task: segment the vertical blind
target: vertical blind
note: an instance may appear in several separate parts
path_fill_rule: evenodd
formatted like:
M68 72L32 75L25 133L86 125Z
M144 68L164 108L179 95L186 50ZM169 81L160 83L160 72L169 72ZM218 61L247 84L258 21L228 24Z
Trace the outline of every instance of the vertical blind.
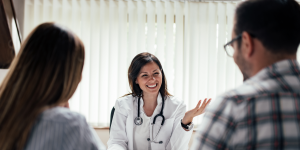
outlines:
M127 70L131 61L136 54L143 52L149 52L157 56L161 62L167 78L168 88L170 93L184 101L188 109L195 107L198 100L206 98L213 98L220 94L241 84L243 79L239 70L232 59L226 55L223 46L227 41L231 40L231 31L233 26L234 10L236 6L236 2L197 2L163 1L159 0L155 1L147 0L25 0L25 22L24 32L25 38L33 28L43 22L56 22L67 27L79 36L84 41L86 52L86 57L82 80L76 92L70 101L70 106L72 110L79 112L86 116L88 122L95 126L108 126L111 108L113 107L116 99L130 92L127 76ZM194 121L201 123L201 116Z

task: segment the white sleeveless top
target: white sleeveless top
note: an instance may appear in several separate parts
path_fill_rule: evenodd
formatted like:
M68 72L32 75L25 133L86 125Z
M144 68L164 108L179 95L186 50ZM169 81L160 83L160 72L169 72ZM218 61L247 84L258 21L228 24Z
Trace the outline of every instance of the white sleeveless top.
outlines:
M143 120L143 123L141 125L137 126L137 124L134 128L133 141L133 146L134 150L151 150L151 145L149 141L146 139L150 138L150 132L149 127L150 129L150 123L151 117L146 116L146 115L142 110L142 114L141 116Z

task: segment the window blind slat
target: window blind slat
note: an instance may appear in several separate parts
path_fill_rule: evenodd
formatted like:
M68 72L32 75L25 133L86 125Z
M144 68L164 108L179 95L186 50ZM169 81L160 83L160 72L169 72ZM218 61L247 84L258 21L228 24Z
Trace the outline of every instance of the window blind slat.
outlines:
M48 0L43 0L42 11L42 20L43 22L47 21L48 18L50 18L50 14L52 11L53 10L49 9L50 7L51 9L50 4Z
M218 68L216 73L217 75L217 83L218 85L216 90L216 95L218 95L225 91L225 87L226 71L225 69L226 65L226 54L224 51L224 50L223 46L226 41L226 15L225 8L226 4L224 3L218 3L217 6L218 24L218 31L217 29L218 40L217 59L217 68Z
M189 91L189 70L190 72L189 65L189 57L190 51L189 47L190 33L189 27L190 25L190 18L189 7L190 3L186 2L185 1L184 8L184 39L183 41L184 47L183 60L184 58L183 65L183 92L183 99L188 109L189 107L189 98L190 100Z
M91 56L90 49L90 35L91 31L90 27L90 10L88 7L89 5L87 1L83 0L80 1L81 9L81 34L81 38L85 46L85 61L83 70L82 74L82 78L80 86L81 86L80 95L80 112L86 116L87 120L90 120L90 115L91 115L89 111L90 107L90 101L87 101L84 99L88 99L90 100L90 80L91 82L90 73L90 54Z
M108 12L108 8L109 6L108 1L104 0L100 0L100 13L99 17L100 27L99 25L100 31L100 38L98 42L99 42L100 46L100 72L101 72L99 77L100 79L100 83L99 81L100 87L99 96L98 101L99 99L99 108L102 108L98 110L99 114L99 123L108 125L107 124L109 120L109 110L110 112L109 103L109 95L108 97L109 92L108 88L109 80L109 64L108 66L109 60L109 20L108 16L109 16ZM115 100L110 100L113 101Z
M233 58L227 58L226 65L226 87L227 90L231 89L235 87L235 76L236 76L235 72L236 68L235 67L231 67L235 65ZM233 3L226 3L227 6L226 7L227 25L227 41L225 42L229 42L232 38L232 33L231 31L233 27L233 23L234 7Z
M157 54L156 55L160 61L164 69L165 67L165 55L164 51L165 47L165 9L163 3L160 1L156 1L156 5L157 19L157 27L156 44L157 46L155 54Z
M51 21L60 21L61 20L60 17L60 13L58 12L60 12L59 8L59 4L58 0L52 0L52 16Z
M236 87L242 84L243 80L243 76L240 70L236 64L234 64L236 76L235 74L236 78L234 79L236 80L235 83L235 87ZM237 2L232 2L234 8L236 8L237 4ZM233 13L232 14L234 14L234 10ZM231 15L233 16L235 15ZM233 28L233 25L232 26Z
M130 32L128 41L129 45L128 46L130 51L129 52L129 56L128 58L130 63L132 59L137 53L137 41L140 41L137 38L137 31L136 29L138 28L137 23L137 2L136 2L133 0L128 0L128 5L129 23L129 32L128 32L129 34Z
M150 53L154 54L155 50L154 52L155 40L155 11L156 13L155 8L155 3L152 1L146 1L147 11L146 9L147 15L147 51Z
M198 79L198 86L197 91L198 95L197 100L202 100L203 103L204 98L210 98L207 96L208 90L207 88L208 84L208 73L207 75L208 67L208 38L207 38L209 33L207 29L208 29L208 21L207 23L208 15L208 3L198 3L199 7L198 16L197 21L198 19L198 23L199 33L198 31L199 36L198 45L199 47L197 59L198 59L198 73L197 75ZM202 118L203 120L203 115L198 116L200 117L195 118L195 124L201 124ZM197 84L197 83L193 83L196 84ZM191 109L192 105L190 108Z
M208 69L209 53L208 49L209 45L208 33L209 35L208 26L208 3L200 3L199 6L199 32L200 36L199 41L199 53L198 57L199 61L199 68L198 68L200 72L198 75L199 81L198 83L199 87L198 88L199 98L202 99L206 98L208 93Z
M127 19L128 21L127 14L127 3L124 1L119 1L119 6L118 10L119 16L119 31L118 29L119 34L118 36L119 40L118 51L119 61L118 66L119 74L118 79L119 83L118 88L118 95L119 97L124 95L128 93L129 89L127 75L127 69L129 65L128 58L127 39L128 41L127 34L127 30L128 32L127 25Z
M168 90L172 93L174 93L174 64L176 60L174 58L174 31L176 28L175 24L174 23L174 3L169 2L171 1L166 1L165 3L166 21L166 37L165 56L165 60L166 58L165 66L165 70L166 76L168 83Z
M98 123L100 121L98 112L99 106L99 99L100 83L99 85L100 79L99 80L100 72L100 59L99 61L100 53L100 47L99 43L100 33L100 27L99 29L100 23L98 17L99 11L97 1L93 0L90 0L90 20L90 30L90 46L90 74L89 72L90 80L90 97L92 97L90 100L89 106L90 122L94 124Z
M138 32L139 42L137 42L137 53L145 52L145 33L146 17L146 10L145 3L142 1L137 1L137 16L138 28Z
M182 95L183 87L183 51L184 24L183 26L184 22L183 9L184 8L183 3L176 1L174 2L175 6L175 22L176 26L175 39L175 55L174 53L175 60L174 75L174 92L182 101L183 99L183 93Z
M209 45L208 50L209 48L208 63L208 75L209 73L208 80L208 97L215 97L216 95L216 85L217 87L216 78L216 60L216 49L217 51L216 44L217 44L216 41L217 37L216 36L217 17L216 8L216 3L210 2L209 1L208 10L208 30L209 32L208 37L209 41Z
M81 19L79 10L78 5L79 5L77 0L72 0L72 5L71 3L72 10L71 14L72 22L71 20L72 25L70 27L72 31L80 37L81 37L80 27L80 23L79 23ZM81 82L78 86L77 90L75 92L70 101L70 107L74 110L79 111L80 109L80 100Z
M109 109L113 107L115 103L115 101L119 96L117 95L118 91L118 73L119 75L118 64L119 59L118 56L118 47L116 43L118 43L118 14L116 10L117 10L118 5L117 1L109 1L109 51L109 63L107 64L109 67L109 82L108 86L109 90L108 95L108 99L110 99L109 103Z
M68 0L62 0L62 7L61 8L62 12L61 16L62 14L62 23L61 24L65 26L67 26L69 21L70 17L68 17L70 12L69 8L71 7L67 5L70 5L68 4Z
M188 58L189 64L189 77L188 75L189 81L189 99L193 99L194 101L189 100L188 103L190 107L196 106L198 97L198 84L194 84L197 83L198 83L198 78L199 80L198 74L200 71L198 66L199 64L198 60L199 46L199 35L200 37L199 30L198 18L199 12L198 14L199 9L198 4L193 4L193 3L189 5L189 22L190 20L189 27L190 33L195 33L193 34L189 34L189 39L188 44L190 45L189 50L189 60Z
M41 11L40 8L41 5L39 0L35 0L33 1L34 7L34 26L37 26L39 24L41 16L40 18Z

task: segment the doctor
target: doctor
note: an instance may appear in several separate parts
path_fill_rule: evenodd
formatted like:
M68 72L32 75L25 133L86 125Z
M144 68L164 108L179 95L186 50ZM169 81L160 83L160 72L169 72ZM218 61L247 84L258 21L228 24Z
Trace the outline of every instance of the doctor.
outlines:
M203 113L210 100L205 99L201 106L201 99L195 108L186 112L186 105L180 100L168 93L166 79L160 61L153 55L149 53L139 53L132 61L128 71L128 76L131 93L130 93L116 100L115 111L110 131L110 137L108 143L108 150L187 150L189 141L192 133L193 125L192 121L194 117Z

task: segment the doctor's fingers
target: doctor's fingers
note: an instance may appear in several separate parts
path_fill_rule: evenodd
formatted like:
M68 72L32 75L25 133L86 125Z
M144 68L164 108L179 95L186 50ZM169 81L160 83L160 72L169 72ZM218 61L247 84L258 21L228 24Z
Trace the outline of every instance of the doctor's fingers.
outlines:
M203 100L199 100L195 108L198 109L201 104L201 101Z
M211 99L207 100L209 101L205 101L207 102L200 107L204 107L202 108L205 109L211 101Z
M199 100L198 104L197 104L196 108L199 109L200 104L201 106L201 107L206 104L207 100L207 98L205 98L203 104L202 102L202 106L201 104L202 100Z
M210 98L205 105L205 107L211 102L211 98Z
M211 101L211 97L209 100L208 98L208 102L207 100L204 107L206 107Z
M197 108L200 110L204 110L210 102L211 100L212 99L207 100L206 98L203 104L202 104L200 108Z
M206 105L207 101L207 98L205 98L204 101L200 107L201 108L202 108Z

